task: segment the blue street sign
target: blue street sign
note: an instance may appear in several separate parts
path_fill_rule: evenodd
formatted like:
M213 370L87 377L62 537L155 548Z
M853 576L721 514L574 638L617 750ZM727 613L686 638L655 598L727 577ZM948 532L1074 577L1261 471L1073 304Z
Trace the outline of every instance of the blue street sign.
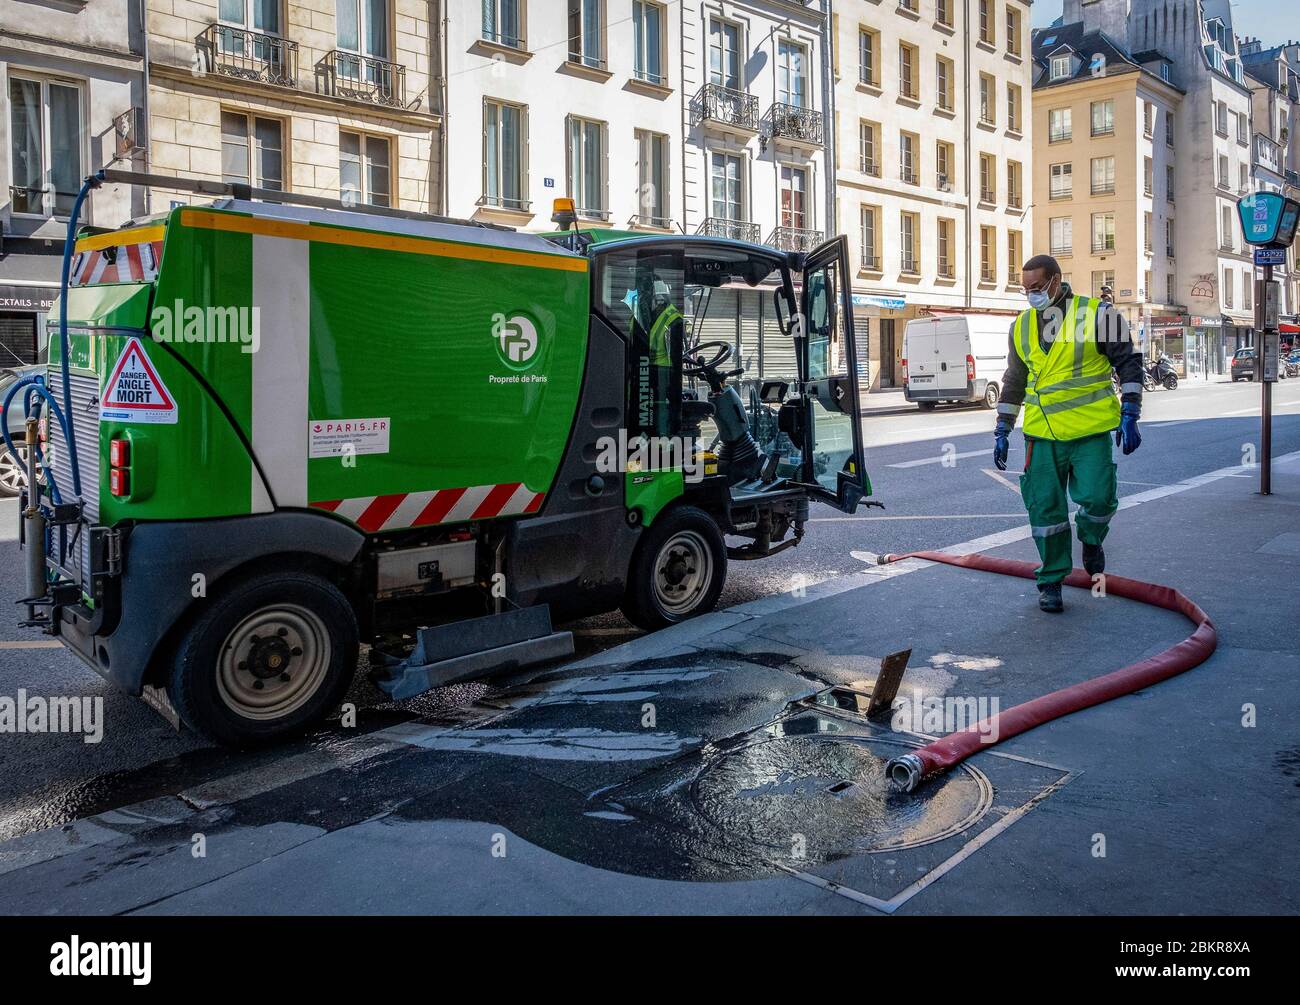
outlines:
M1244 238L1247 243L1253 245L1290 245L1294 239L1300 208L1300 204L1277 193L1267 192L1254 192L1238 200L1237 205Z
M1254 251L1254 265L1259 266L1271 265L1278 266L1285 265L1286 255L1286 248L1278 248L1256 247Z

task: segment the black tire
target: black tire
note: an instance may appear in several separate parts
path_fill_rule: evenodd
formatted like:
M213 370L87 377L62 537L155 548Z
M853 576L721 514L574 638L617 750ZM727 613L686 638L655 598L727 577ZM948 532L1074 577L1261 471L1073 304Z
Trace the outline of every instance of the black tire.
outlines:
M205 602L206 608L188 628L177 645L167 684L169 697L186 725L215 744L244 748L266 745L299 734L324 719L341 701L353 679L358 657L358 631L355 615L346 597L328 580L302 571L261 573L230 584ZM277 676L273 670L286 662L292 672L295 660L308 661L297 668L302 675L295 684L289 671ZM229 647L237 650L223 661L223 654ZM275 631L262 638L255 633L260 630ZM271 703L282 692L279 709ZM240 649L251 659L238 660ZM266 708L256 708L257 701L268 703ZM246 650L242 640L252 640Z
M712 516L697 507L681 505L662 513L642 535L631 560L626 591L621 607L628 620L647 631L657 630L712 610L718 601L726 579L727 557L723 536ZM685 591L677 599L672 596L674 589Z
M998 402L999 390L998 386L994 382L989 382L986 386L986 390L982 402L983 408L990 410L996 408Z
M917 403L918 407L921 411L933 411L937 406L937 401L922 401Z
M27 481L25 469L26 465L24 455L25 451L18 454L11 453L0 440L0 497L13 497L18 495L26 485Z
M1166 390L1172 391L1177 389L1178 385L1178 380L1175 375L1169 374L1163 380L1163 385Z

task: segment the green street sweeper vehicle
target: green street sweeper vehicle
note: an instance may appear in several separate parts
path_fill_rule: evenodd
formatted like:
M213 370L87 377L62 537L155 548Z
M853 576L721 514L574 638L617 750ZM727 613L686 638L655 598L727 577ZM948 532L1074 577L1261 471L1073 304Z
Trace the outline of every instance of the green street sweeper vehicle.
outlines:
M250 746L309 728L338 706L353 677L361 644L370 645L373 680L392 697L572 653L572 636L551 623L621 608L634 623L653 630L710 610L718 600L729 559L763 559L800 541L813 499L851 513L871 492L862 460L858 374L844 238L805 254L699 236L545 236L415 214L291 204L288 195L193 182L194 190L222 196L105 231L81 227L65 261L66 287L51 319L49 369L10 391L26 403L32 472L20 522L27 569L26 623L57 637L100 675L219 744ZM146 177L104 171L98 181Z

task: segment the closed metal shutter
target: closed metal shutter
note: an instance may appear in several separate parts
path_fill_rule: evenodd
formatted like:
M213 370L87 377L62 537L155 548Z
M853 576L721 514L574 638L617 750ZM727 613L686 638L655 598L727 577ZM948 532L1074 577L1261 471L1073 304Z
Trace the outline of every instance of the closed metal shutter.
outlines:
M30 314L20 313L0 313L0 367L9 367L33 364L36 360L36 317Z
M871 318L862 311L854 311L855 342L859 372L859 408L866 406L871 386L870 343L871 333Z
M770 288L744 294L750 301L749 307L752 323L757 323L759 344L759 375L765 379L785 380L793 384L798 378L794 339L782 330L771 297Z

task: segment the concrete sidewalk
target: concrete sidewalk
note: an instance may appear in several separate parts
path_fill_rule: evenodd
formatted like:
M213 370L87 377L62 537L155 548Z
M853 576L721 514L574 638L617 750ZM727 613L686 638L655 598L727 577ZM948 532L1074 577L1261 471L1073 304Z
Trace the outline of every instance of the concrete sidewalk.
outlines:
M1204 665L1158 686L1051 723L985 751L911 797L888 793L880 773L884 760L925 738L866 721L855 702L888 652L912 647L903 694L938 699L998 699L1002 708L1159 652L1191 632L1179 615L1070 589L1064 616L1041 615L1032 582L913 561L881 567L713 614L504 688L479 722L402 724L208 786L0 844L0 906L18 913L1034 913L1295 913L1300 897L1293 853L1300 835L1300 742L1293 721L1300 698L1300 648L1294 615L1300 571L1300 453L1276 465L1273 497L1256 496L1257 471L1228 469L1126 498L1107 543L1110 571L1177 587L1200 604L1219 627L1219 649ZM969 549L1033 559L1027 527L972 542Z

